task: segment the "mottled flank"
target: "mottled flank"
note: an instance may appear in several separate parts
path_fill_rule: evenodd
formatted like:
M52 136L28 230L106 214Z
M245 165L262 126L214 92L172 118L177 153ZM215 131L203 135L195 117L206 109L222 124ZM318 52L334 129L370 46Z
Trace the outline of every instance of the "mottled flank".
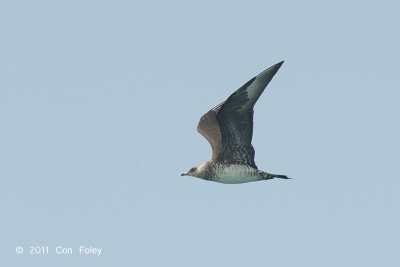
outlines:
M283 63L283 61L264 71L246 83L229 97L226 101L221 103L202 116L199 122L197 129L210 143L212 150L212 159L182 174L216 182L232 184L237 183L242 183L276 178L289 179L286 175L277 175L258 170L254 160L255 151L251 143L253 131L253 108L258 99Z

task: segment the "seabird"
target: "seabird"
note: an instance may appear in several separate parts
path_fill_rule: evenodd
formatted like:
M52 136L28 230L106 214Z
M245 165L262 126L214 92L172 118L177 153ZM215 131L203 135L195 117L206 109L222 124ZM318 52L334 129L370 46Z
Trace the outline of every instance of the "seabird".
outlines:
M283 61L265 70L258 75L247 82L224 101L203 115L198 124L197 131L203 135L211 145L212 151L212 159L196 167L191 168L189 171L181 174L183 176L191 176L215 182L230 184L234 184L273 179L274 178L291 179L284 175L273 174L259 170L255 163L254 159L255 151L251 143L252 139L254 105L268 84L277 72L283 63Z

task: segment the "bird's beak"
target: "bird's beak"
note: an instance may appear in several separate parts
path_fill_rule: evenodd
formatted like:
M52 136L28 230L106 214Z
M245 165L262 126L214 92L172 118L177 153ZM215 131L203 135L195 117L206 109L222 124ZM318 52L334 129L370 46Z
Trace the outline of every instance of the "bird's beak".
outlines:
M186 173L182 173L181 176L186 176L188 174Z

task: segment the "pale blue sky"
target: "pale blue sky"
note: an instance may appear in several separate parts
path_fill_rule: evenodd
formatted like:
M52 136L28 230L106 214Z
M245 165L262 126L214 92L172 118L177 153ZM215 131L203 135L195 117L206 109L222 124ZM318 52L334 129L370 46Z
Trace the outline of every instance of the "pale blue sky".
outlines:
M25 1L3 1L0 5L0 163L0 201L1 215L0 266L172 266L399 266L400 214L399 139L400 133L399 120L400 4L394 1L200 1ZM290 176L296 180L276 180L238 185L223 185L189 177L180 177L180 173L210 158L211 152L208 142L195 131L199 117L258 73L281 60L286 61L255 106L253 143L256 149L256 163L261 169ZM14 250L19 244L26 249L33 245L50 246L50 255L17 255ZM104 248L100 257L78 255L76 249L81 245ZM58 245L73 248L75 253L69 256L56 255L53 250Z

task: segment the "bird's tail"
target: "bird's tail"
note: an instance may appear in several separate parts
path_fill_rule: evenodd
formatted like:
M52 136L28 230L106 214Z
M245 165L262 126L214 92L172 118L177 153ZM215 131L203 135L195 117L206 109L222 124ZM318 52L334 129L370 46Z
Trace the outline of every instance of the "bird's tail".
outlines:
M263 179L265 180L277 178L284 179L293 179L286 176L287 175L272 174L264 172Z

